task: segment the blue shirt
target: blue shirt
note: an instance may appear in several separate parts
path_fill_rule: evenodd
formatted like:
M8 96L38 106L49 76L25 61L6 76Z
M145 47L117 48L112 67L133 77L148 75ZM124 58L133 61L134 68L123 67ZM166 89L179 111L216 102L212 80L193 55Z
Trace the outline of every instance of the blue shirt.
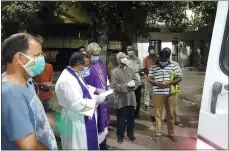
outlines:
M2 130L1 137L2 137L1 144L3 150L18 150L18 148L14 142L19 139L28 135L32 133L35 133L39 142L45 146L49 149L57 149L57 145L56 142L55 137L52 130L47 118L43 107L39 99L35 93L34 89L32 84L28 85L28 87L22 87L6 81L2 81L2 103L1 101L2 108L1 112L2 120L1 126Z

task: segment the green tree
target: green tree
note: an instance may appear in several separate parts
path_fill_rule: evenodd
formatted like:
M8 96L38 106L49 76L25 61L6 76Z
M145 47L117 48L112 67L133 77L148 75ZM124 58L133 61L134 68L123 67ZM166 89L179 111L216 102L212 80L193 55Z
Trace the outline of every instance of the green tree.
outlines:
M3 39L11 34L19 31L26 30L29 23L40 23L48 21L51 22L61 22L61 20L58 16L58 14L63 13L68 9L68 3L60 2L54 2L34 1L3 1L5 2L1 2L1 9L2 17L1 15L2 27L2 39Z
M155 24L158 22L165 22L166 26L168 27L170 31L181 31L185 26L182 20L186 19L185 9L188 2L172 1L167 2L147 1L140 1L132 2L128 1L124 2L124 1L120 2L100 1L93 1L91 2L81 2L88 14L91 18L92 22L92 34L95 38L99 34L121 32L123 33L122 39L122 43L131 44L134 42L127 38L128 33L132 33L134 35L138 36L144 33L144 29Z
M202 27L211 26L213 26L215 19L217 7L217 1L192 1L194 2L190 2L191 9L192 9L194 13L193 20L191 24L194 29L198 29Z

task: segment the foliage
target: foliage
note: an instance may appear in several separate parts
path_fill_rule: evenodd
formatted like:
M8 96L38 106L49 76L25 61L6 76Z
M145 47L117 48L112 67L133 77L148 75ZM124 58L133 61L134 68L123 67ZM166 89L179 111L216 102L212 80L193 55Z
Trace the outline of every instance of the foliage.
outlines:
M195 28L197 27L199 28L208 25L212 25L214 21L216 10L216 6L217 2L211 1L168 1L164 2L160 1L94 1L66 2L62 1L58 2L38 1L5 1L1 2L2 16L2 32L7 31L3 28L9 28L5 25L8 23L15 23L19 25L19 30L24 30L29 23L40 23L48 21L49 22L61 22L60 14L65 16L69 15L65 12L70 7L80 4L85 9L91 20L91 28L94 35L99 34L120 32L127 33L132 33L136 35L140 35L144 32L145 28L149 28L159 24L160 23L164 23L170 32L180 32L187 28L188 24L185 11L187 8L187 3L195 14L191 23L191 26Z
M33 1L3 1L5 2L1 2L1 10L2 16L1 17L2 24L2 31L3 33L2 38L6 36L10 33L7 33L5 28L9 28L8 24L17 24L18 26L18 30L26 30L27 27L29 23L41 23L48 20L54 22L58 22L61 20L56 16L60 13L66 11L66 6L63 6L63 2L53 2ZM11 30L13 29L7 29L9 30L7 31Z
M212 26L214 23L215 18L216 14L217 6L217 1L192 1L194 2L190 2L191 9L193 10L194 14L192 24L193 27L198 29L199 28L207 26Z
M163 3L163 4L159 10L158 8L159 16L159 21L164 21L166 25L170 32L180 32L184 31L184 30L187 26L187 21L186 10L187 2L185 1L168 1L170 2Z
M166 26L170 29L174 31L178 31L182 29L184 25L182 20L186 19L185 10L184 12L187 2L173 1L166 2L150 1L143 1L129 2L131 1L126 2L122 1L118 2L112 2L104 1L102 2L94 1L92 2L82 2L84 7L93 21L93 23L97 28L103 30L100 32L116 31L137 32L141 32L144 28L148 26L153 25L158 22L165 22Z

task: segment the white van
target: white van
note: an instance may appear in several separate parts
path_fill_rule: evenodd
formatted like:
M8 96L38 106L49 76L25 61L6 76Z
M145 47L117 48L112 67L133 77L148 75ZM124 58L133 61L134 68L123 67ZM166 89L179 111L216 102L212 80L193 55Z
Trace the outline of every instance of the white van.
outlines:
M219 1L218 4L215 22L212 37L209 55L208 60L205 80L201 106L199 119L198 132L197 149L228 149L228 89L228 85L229 63L229 10L228 12L229 6L229 1Z

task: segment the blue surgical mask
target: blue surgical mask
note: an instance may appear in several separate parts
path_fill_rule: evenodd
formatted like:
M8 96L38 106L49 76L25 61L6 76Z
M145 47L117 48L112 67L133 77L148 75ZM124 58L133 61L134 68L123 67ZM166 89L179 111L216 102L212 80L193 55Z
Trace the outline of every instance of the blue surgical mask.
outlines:
M90 75L90 71L89 67L84 67L84 70L83 71L79 71L79 76L83 77L84 78Z
M95 62L99 61L100 57L100 55L96 55L98 56L91 55L91 59L89 59L93 62Z
M90 71L89 67L84 67L84 75L83 73L82 77L86 77L90 75Z
M45 61L44 56L39 56L35 58L34 59L22 53L20 54L22 54L29 59L29 62L26 64L21 66L26 70L26 71L30 77L34 77L42 73L45 67Z

